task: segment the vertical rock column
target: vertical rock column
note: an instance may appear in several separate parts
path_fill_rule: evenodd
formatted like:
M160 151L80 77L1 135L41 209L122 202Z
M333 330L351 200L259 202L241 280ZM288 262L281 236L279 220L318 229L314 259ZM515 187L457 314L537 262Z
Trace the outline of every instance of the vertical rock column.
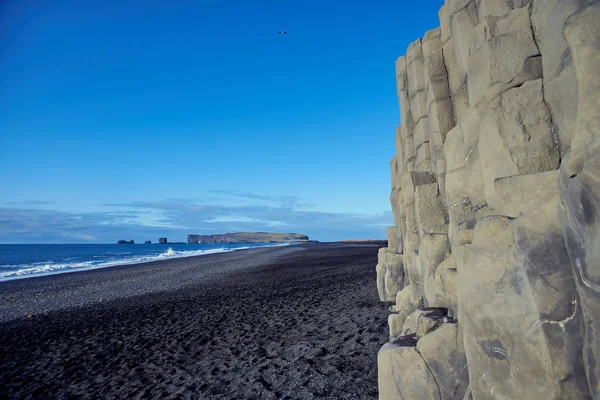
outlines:
M388 229L389 247L380 251L377 271L380 300L393 302L389 319L390 341L379 352L379 382L381 399L423 398L456 399L470 398L585 399L599 395L600 244L600 80L596 71L600 61L600 2L581 0L447 0L439 13L440 26L409 46L405 55L396 61L396 80L402 125L396 129L396 154L391 162L391 202L395 226Z
M566 20L564 33L572 55L575 74L577 78L577 109L570 152L563 162L560 169L559 189L561 200L561 219L564 235L579 298L579 303L574 304L581 312L583 349L582 360L590 391L596 398L600 397L600 112L600 77L597 70L600 59L600 3L596 1L591 6L584 8L573 14Z

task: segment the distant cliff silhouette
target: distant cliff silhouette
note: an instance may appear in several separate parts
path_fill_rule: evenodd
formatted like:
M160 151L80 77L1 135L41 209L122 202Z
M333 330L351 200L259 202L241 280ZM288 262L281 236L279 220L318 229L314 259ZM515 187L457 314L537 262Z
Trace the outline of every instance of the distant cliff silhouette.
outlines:
M280 242L303 241L309 241L308 235L292 233L278 233L256 232L241 232L239 233L232 233L209 235L200 235L192 234L188 235L187 242L191 244L201 243L202 244L229 243L261 243Z

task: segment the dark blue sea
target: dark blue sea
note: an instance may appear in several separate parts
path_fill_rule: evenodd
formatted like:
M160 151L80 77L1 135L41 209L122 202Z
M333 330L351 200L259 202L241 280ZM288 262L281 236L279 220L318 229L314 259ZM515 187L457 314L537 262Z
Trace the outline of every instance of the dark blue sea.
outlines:
M117 265L130 264L217 253L227 252L249 248L273 246L261 244L128 244L119 245L114 244L0 244L0 281L99 268Z

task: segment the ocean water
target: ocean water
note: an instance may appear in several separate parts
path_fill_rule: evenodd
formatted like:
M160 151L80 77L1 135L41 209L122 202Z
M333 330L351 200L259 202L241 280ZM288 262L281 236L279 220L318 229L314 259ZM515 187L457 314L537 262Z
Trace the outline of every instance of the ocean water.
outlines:
M0 244L0 281L99 268L117 265L134 264L145 262L234 251L242 249L273 246L273 244L150 244L118 245L114 244ZM274 244L278 246L286 244Z

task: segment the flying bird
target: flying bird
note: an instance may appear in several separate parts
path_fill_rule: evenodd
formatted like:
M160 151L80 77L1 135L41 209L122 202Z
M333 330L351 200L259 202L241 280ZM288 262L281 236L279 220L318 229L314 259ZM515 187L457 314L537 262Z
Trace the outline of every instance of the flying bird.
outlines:
M278 33L278 34L283 35L285 35L289 33L285 31L281 31L279 32Z

